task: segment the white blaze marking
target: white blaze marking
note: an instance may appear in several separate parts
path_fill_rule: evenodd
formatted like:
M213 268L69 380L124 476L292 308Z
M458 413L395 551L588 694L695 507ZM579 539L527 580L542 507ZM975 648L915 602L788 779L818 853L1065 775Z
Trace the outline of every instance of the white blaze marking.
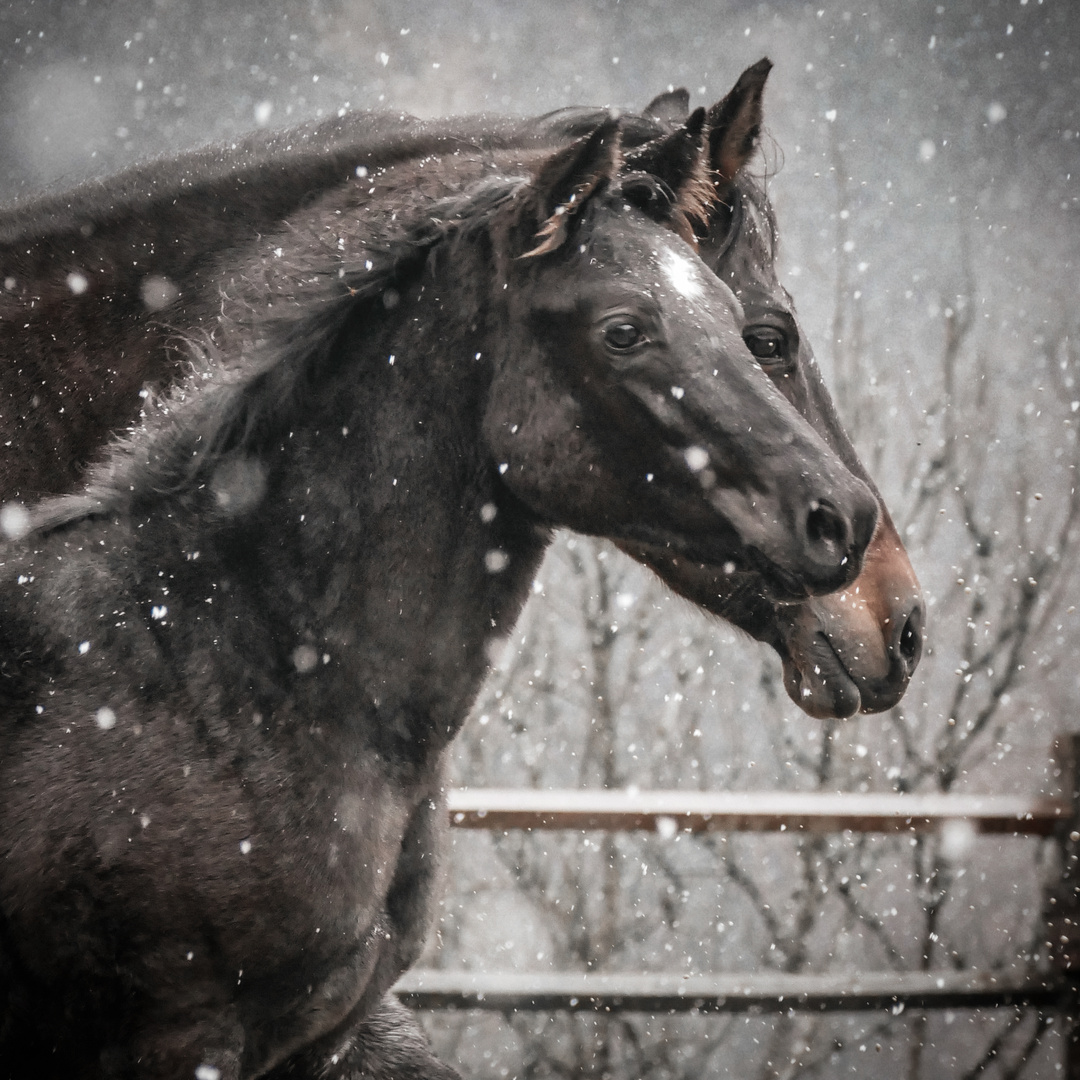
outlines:
M673 250L668 250L661 255L661 267L668 281L675 290L686 299L692 300L702 296L704 289L697 267L689 258Z

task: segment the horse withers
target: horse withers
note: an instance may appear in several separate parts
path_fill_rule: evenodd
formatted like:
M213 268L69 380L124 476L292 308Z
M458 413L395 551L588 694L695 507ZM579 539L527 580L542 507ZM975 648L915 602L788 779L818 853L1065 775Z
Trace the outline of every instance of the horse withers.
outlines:
M739 303L676 232L702 208L703 114L697 113L638 169L621 168L618 121L606 121L580 142L531 162L533 179L521 179L521 154L463 153L390 167L365 189L332 192L294 221L293 245L237 269L238 308L261 312L272 297L274 322L227 328L205 361L94 474L87 493L40 506L28 534L4 548L0 600L0 762L1 1062L8 1077L448 1077L384 995L420 951L432 908L443 807L440 766L486 672L491 646L510 632L553 528L565 525L713 567L751 568L779 602L843 587L855 578L877 522L877 501L770 382L743 344Z

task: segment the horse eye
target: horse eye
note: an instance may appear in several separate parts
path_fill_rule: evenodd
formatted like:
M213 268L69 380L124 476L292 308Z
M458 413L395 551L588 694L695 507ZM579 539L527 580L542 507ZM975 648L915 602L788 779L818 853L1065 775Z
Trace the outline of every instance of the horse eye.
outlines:
M751 352L757 359L766 361L782 359L785 355L787 343L786 336L783 332L773 327L755 327L744 331L744 341Z
M646 337L638 326L630 322L615 322L607 326L604 331L604 341L611 348L618 351L625 351L630 349L644 341Z

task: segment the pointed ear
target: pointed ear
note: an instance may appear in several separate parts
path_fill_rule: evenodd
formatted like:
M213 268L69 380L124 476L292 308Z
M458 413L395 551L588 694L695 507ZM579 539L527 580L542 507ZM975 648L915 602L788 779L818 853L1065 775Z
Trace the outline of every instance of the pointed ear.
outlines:
M616 175L621 165L619 121L613 117L608 117L588 135L548 158L541 166L533 182L529 185L522 212L525 220L531 215L533 222L538 224L534 235L540 243L520 257L525 258L541 255L559 248L568 234L570 223L592 194Z
M756 149L762 121L762 98L764 86L772 64L766 57L743 72L733 89L722 100L711 107L708 114L710 166L721 181L730 182L751 157Z
M689 91L685 88L677 88L658 95L643 109L643 115L659 122L673 125L682 124L686 119L689 113Z
M662 181L675 196L671 222L680 234L689 233L684 237L693 242L693 222L706 225L710 208L715 198L715 190L709 178L705 130L706 111L700 107L673 133L656 139L628 155L625 165L628 169L649 175ZM633 183L629 179L624 188Z

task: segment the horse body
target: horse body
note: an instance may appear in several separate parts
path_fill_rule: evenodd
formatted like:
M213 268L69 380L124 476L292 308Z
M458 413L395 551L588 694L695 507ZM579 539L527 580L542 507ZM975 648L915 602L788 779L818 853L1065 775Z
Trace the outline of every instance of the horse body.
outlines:
M486 524L480 510L500 498L475 436L480 400L462 404L460 365L431 354L430 335L412 330L416 300L405 299L398 314L404 331L379 338L366 326L343 334L342 351L378 354L380 364L352 365L319 385L278 445L240 450L216 463L202 484L182 483L175 499L143 495L136 450L113 465L136 474L106 482L99 496L109 507L33 539L33 549L4 566L22 585L3 595L4 657L22 655L8 702L3 756L19 793L0 810L7 865L0 887L10 953L18 956L14 1011L23 1020L48 1015L40 1038L15 1038L12 1023L0 1057L16 1076L56 1041L58 1000L71 1034L56 1066L89 1075L98 1056L106 1073L191 1077L205 1063L228 1075L260 1075L299 1049L367 1016L421 947L428 925L442 812L439 763L487 668L486 640L509 629L545 543L539 532L508 535L506 514ZM173 446L160 433L144 447L151 470L185 464L202 431ZM453 313L479 303L468 294L438 316L442 333L458 338ZM483 557L493 545L514 559L496 579ZM193 404L212 415L224 388ZM461 359L472 360L482 339L462 341ZM150 487L177 488L171 473ZM291 273L309 253L290 252ZM44 791L55 793L45 813L38 801Z
M382 520L371 502L395 514L447 479L408 455L378 471L398 498L376 493L338 514L345 476L367 487L372 447L366 438L337 454L331 477L308 460L319 438L303 427L292 438L301 465L266 463L271 491L242 521L206 531L194 522L206 508L123 507L112 518L69 525L35 542L34 554L6 564L28 583L4 597L4 632L45 627L17 701L7 702L3 773L11 796L0 811L5 860L0 886L9 947L25 980L17 985L55 1033L59 1000L73 1041L116 1062L117 1074L189 1076L205 1062L227 1075L256 1075L356 1015L366 1016L421 946L429 922L440 810L439 761L484 671L483 633L462 636L459 626L487 627L506 605L478 600L491 594L481 556L470 575L436 557L479 530L479 512L433 519L431 502L405 549L376 538ZM535 539L505 583L527 574L542 545ZM246 486L232 470L216 494ZM10 1040L1 1053L6 1065L25 1051ZM75 562L73 572L48 573L59 560ZM86 1060L62 1056L61 1064L83 1071ZM358 420L320 411L326 424Z

